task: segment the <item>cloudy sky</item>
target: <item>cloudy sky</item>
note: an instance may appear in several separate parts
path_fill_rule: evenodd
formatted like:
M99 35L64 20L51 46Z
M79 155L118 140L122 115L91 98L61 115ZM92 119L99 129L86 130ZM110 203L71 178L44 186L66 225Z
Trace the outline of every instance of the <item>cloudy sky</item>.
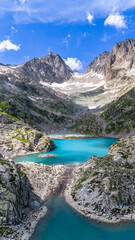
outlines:
M42 57L51 51L60 55L66 62L69 65L74 69L83 72L85 71L87 65L97 56L105 50L110 51L115 43L126 39L127 38L135 38L135 0L115 0L111 1L105 0L67 0L69 1L57 0L0 0L0 62L5 64L9 63L14 64L20 64L33 58L34 57Z

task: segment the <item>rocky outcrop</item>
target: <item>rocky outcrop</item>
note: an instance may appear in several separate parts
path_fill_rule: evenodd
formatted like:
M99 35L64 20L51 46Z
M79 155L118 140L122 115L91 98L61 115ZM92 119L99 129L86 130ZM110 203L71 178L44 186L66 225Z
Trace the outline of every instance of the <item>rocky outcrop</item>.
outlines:
M83 214L88 217L96 219L100 221L111 222L115 222L123 220L135 220L135 214L134 216L135 206L135 191L134 187L135 181L135 174L134 170L135 164L135 153L134 149L135 137L131 137L133 138L122 139L118 141L112 145L107 156L101 158L94 156L86 163L80 167L76 167L74 171L74 178L69 185L66 191L66 198L69 204L70 204Z
M67 168L71 168L66 166L60 165L51 165L49 166L44 164L28 162L21 162L23 163L19 164L22 171L25 172L29 180L33 190L31 194L31 206L33 203L34 200L35 202L35 196L38 196L39 198L39 204L41 201L45 201L50 194L52 194L59 185L59 182L60 178Z
M113 155L113 160L119 164L124 164L127 168L132 169L134 169L135 165L135 136L132 137L122 138L112 145L110 147L108 151L108 154Z
M30 197L29 194L30 190L30 186L28 178L27 178L25 173L18 168L16 167L15 162L2 159L0 159L0 224L5 225L3 224L7 224L11 225L19 222L23 217L24 212L25 214L25 209L29 204Z
M22 155L30 153L35 152L49 151L55 148L55 143L47 136L25 124L18 119L8 114L4 113L0 113L0 152L5 156L12 157L18 155Z

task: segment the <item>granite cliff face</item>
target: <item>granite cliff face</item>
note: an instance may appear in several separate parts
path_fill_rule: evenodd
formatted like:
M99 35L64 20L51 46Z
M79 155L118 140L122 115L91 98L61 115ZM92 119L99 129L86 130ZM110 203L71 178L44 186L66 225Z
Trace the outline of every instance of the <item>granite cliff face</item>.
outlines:
M86 72L89 73L91 71L99 73L103 73L104 66L105 66L109 57L109 52L106 51L104 52L94 59L94 60L91 64L87 66Z
M24 212L25 214L25 208L29 205L30 195L30 186L28 178L27 178L25 173L23 172L18 168L16 167L15 162L2 159L0 159L0 224L5 225L3 224L8 224L10 225L18 223L23 217Z
M120 42L115 44L111 52L105 52L95 59L87 68L86 72L95 71L99 73L101 73L105 76L107 80L112 78L116 76L114 75L117 74L116 69L120 71L130 71L131 69L135 69L135 39L128 39L124 41L122 41Z

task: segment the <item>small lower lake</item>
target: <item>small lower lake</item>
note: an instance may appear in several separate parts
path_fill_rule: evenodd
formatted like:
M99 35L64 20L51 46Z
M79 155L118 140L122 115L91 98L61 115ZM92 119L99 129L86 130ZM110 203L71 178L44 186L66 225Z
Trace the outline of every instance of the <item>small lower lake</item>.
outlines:
M87 219L83 217L73 209L66 203L64 198L52 198L48 201L47 206L49 207L50 211L48 215L48 216L39 223L31 239L32 240L126 240L130 239L131 240L135 240L135 224L133 223L118 224L116 225L103 224L88 220Z
M15 158L15 162L28 161L37 163L38 162L48 165L56 164L77 165L82 164L88 160L91 156L95 155L101 157L99 156L104 156L107 154L109 146L111 145L117 141L117 139L115 138L94 138L90 139L55 139L54 142L55 142L57 147L49 153L57 155L55 156L57 157L47 158L39 158L38 155L41 155L46 153L41 153L23 156Z

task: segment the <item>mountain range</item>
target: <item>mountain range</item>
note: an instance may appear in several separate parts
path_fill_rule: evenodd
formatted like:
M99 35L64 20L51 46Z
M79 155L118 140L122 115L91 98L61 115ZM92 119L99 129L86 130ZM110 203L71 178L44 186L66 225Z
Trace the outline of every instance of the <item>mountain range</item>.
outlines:
M125 112L134 107L134 93L133 95L135 84L135 39L129 39L115 44L111 52L104 52L97 57L91 64L87 66L86 72L82 74L72 70L64 61L60 56L51 52L42 58L35 58L23 64L13 66L0 64L0 101L1 111L11 115L15 117L34 128L48 134L65 129L69 132L87 134L92 136L105 135L112 135L114 136L123 135L123 127L121 127L123 121L123 111ZM124 105L120 104L119 110L115 109L116 114L111 115L110 107L119 105L121 99L126 99L130 97L130 104L124 101ZM103 130L99 131L92 131L92 127L93 117L95 120L94 124ZM118 125L113 128L119 131L108 130L109 122L113 125ZM131 129L129 129L129 133L134 131L134 124L132 124ZM108 111L110 118L106 118L105 115ZM121 125L117 118L118 114L121 119Z

